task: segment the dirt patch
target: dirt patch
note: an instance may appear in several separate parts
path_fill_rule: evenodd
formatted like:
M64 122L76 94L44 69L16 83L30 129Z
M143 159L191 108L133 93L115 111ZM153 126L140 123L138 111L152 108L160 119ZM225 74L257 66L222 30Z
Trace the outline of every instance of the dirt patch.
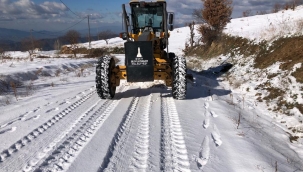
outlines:
M293 74L291 75L295 77L297 82L303 83L303 65L301 68L297 68L295 72L291 73Z
M293 66L298 63L302 63L303 61L303 36L296 36L298 37L282 38L281 38L273 42L273 44L264 51L257 54L255 61L255 67L258 68L263 69L268 67L276 62L282 62L281 66L280 64L280 69L285 70L292 70Z
M267 101L269 101L275 99L279 97L282 97L285 93L286 92L278 88L272 87L268 87L270 88L265 88L269 93L269 95L264 97L263 99Z

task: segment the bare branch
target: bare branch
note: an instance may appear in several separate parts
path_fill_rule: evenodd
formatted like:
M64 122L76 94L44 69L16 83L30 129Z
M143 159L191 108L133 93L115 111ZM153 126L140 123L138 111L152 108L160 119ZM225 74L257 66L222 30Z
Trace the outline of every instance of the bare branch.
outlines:
M115 34L111 31L109 30L104 30L106 31L102 31L98 34L98 38L107 42L105 43L108 44L109 39L114 37L115 36L117 35Z

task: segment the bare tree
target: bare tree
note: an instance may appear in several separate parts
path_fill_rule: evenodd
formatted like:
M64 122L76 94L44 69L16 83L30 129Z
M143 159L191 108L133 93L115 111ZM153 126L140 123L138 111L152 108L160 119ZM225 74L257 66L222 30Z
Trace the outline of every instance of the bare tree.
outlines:
M287 10L292 6L290 4L286 2L284 5L284 9Z
M303 1L301 0L293 0L291 4L291 9L294 10L295 10L295 9L298 5L302 4Z
M32 37L33 38L25 38L22 40L21 41L22 50L25 51L27 51L29 54L31 62L33 59L32 55L35 53L35 49L41 49L42 47L42 42Z
M4 44L0 44L0 58L2 62L6 56L7 56L5 52L10 50L10 48L9 44L8 44L2 43Z
M70 45L70 47L74 55L75 58L77 53L76 51L78 42L79 42L80 37L80 33L78 31L74 30L70 30L65 34L64 38Z
M274 4L274 6L272 12L275 13L276 13L282 9L282 5L278 3Z
M3 59L5 54L4 48L0 47L0 58L3 63Z
M232 9L233 11L232 4L232 0L201 0L203 3L204 8L200 11L201 15L195 15L198 17L202 17L201 19L205 24L198 26L198 30L203 37L202 40L207 46L211 45L212 42L218 39L221 35L224 28L231 19Z
M243 15L242 13L243 17L247 17L252 15L252 10L250 9L243 11Z
M192 48L195 41L194 40L195 35L194 31L195 27L195 22L193 21L190 23L186 25L190 28L190 36L189 40L191 48Z
M57 56L59 56L60 51L61 47L61 44L59 39L57 39L54 43L54 48L56 51Z
M260 10L262 11L258 11L257 10L256 15L263 15L267 14L267 11L265 10Z
M199 9L195 9L193 10L193 14L192 14L196 21L200 22L205 23L205 21L202 15L202 12L200 12L204 9L201 8Z
M99 32L98 37L100 39L105 41L106 43L107 45L109 40L109 39L114 37L116 34L115 35L112 31L108 30L103 31Z

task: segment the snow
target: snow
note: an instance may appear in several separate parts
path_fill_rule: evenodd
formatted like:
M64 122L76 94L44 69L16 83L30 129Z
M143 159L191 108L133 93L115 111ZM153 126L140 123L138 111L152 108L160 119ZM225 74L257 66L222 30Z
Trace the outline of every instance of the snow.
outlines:
M225 33L235 36L239 36L253 40L257 42L264 40L270 41L276 39L276 38L285 36L286 37L295 34L303 34L303 30L302 26L303 18L302 14L303 12L303 6L298 6L295 11L291 10L283 10L276 13L269 14L265 15L259 15L242 18L232 19L225 29Z
M0 91L0 171L33 171L37 170L62 171L203 171L211 172L226 171L252 171L303 171L303 135L302 114L295 108L291 110L292 116L287 116L280 112L274 112L267 109L276 103L271 101L268 108L266 103L257 101L255 94L259 92L253 88L266 81L266 75L263 71L251 68L253 60L245 60L240 56L234 57L239 63L232 68L231 80L235 83L240 82L239 87L227 81L226 77L220 74L220 65L224 62L228 62L230 56L221 56L202 63L202 72L191 71L196 79L196 83L189 83L187 96L186 100L174 100L171 95L171 90L162 85L161 81L141 83L129 83L122 81L113 100L101 100L95 90L95 67L97 59L77 58L58 58L55 51L36 53L51 57L44 59L34 58L33 62L28 59L28 54L23 52L6 52L6 54L14 58L0 62L0 84L5 84L10 88L10 80L19 84L16 88L16 97L12 89ZM257 42L264 38L271 40L274 36L263 37L261 31L268 26L269 22L276 26L282 20L286 18L294 21L301 20L302 6L295 11L287 11L261 16L255 16L233 20L224 31L229 34L246 37ZM189 27L175 29L171 34L169 50L181 56L185 41L189 38ZM95 41L91 43L92 48L106 46L110 47L123 46L124 41L119 38L110 39L108 46L104 41ZM280 63L276 63L266 69L268 74L283 73L278 67ZM291 86L293 94L300 93L300 85L293 81ZM281 85L281 76L276 76L269 82L277 86ZM290 133L300 137L297 141L290 142ZM124 64L124 55L114 55L120 59L119 64ZM297 102L303 103L302 96L298 96ZM80 45L88 48L88 42ZM295 67L299 67L303 64L296 64ZM294 128L296 133L291 133Z

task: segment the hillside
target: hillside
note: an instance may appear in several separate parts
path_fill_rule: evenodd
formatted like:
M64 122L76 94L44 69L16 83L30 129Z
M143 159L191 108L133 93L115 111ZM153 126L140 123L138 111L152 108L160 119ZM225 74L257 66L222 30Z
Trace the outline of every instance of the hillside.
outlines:
M302 72L303 54L303 18L301 14L303 11L303 7L299 6L295 11L290 10L286 10L271 14L254 16L236 19L232 19L224 31L225 35L219 42L215 43L206 51L200 50L198 45L191 53L188 62L189 67L197 71L210 70L217 72L215 67L224 64L233 65L232 69L225 75L224 80L230 85L233 92L238 92L242 94L243 98L252 98L252 101L265 104L268 110L272 111L275 115L274 119L284 124L284 128L298 137L302 136L303 92ZM183 29L177 30L177 32L190 32L187 27L187 31Z

